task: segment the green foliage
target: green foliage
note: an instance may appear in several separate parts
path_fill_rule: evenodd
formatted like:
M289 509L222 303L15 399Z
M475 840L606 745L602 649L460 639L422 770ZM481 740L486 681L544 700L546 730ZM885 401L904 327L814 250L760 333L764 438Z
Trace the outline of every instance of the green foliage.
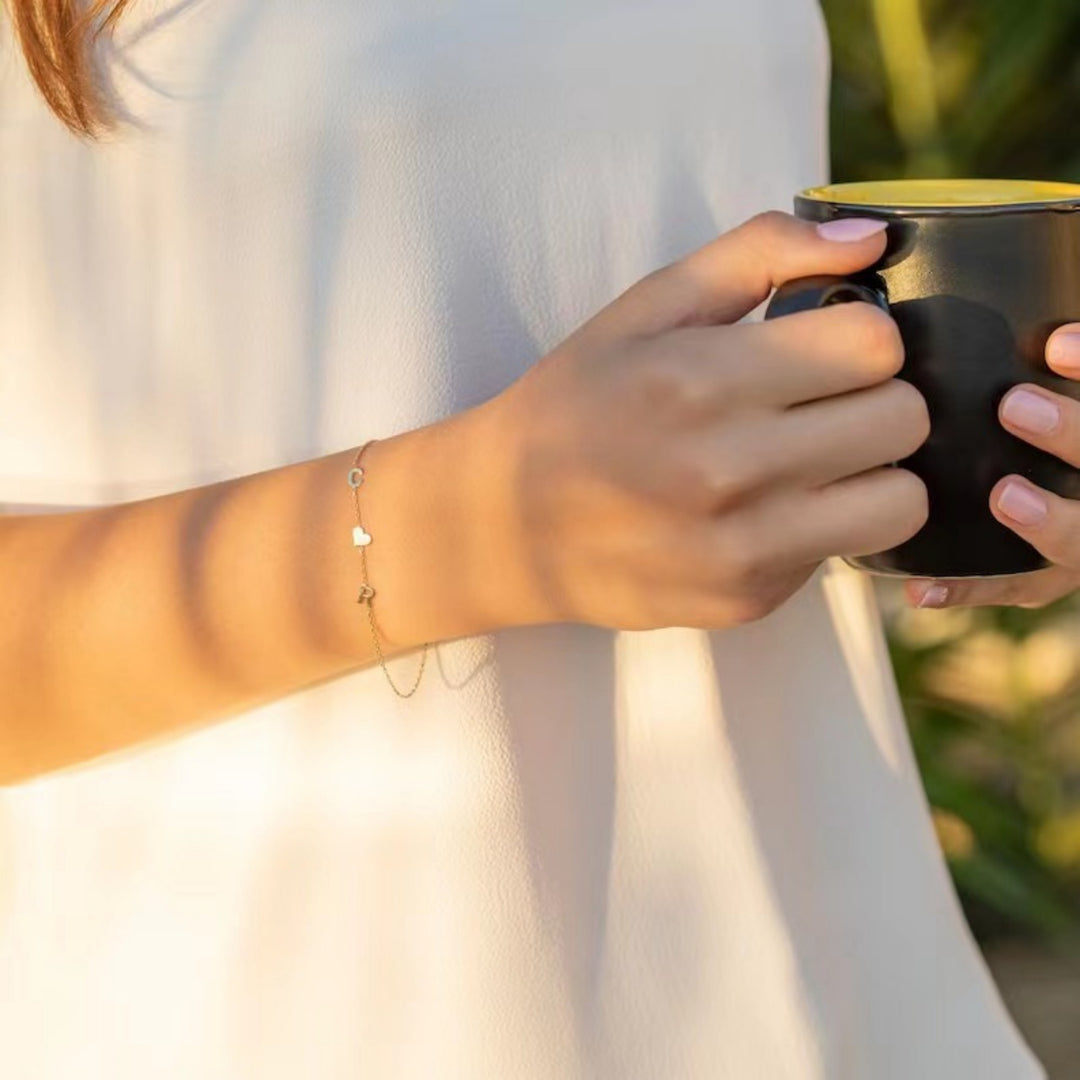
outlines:
M832 157L835 180L925 175L984 176L1075 180L1080 178L1080 139L1076 139L1076 115L1080 92L1080 6L1075 0L873 0L823 0L834 49L833 124L837 137ZM936 125L906 125L904 112L928 92L936 104ZM929 65L885 63L889 50L902 58L928 53ZM901 79L906 72L923 78Z
M942 634L943 613L905 611L887 586L881 593L889 618L890 648L925 788L937 816L962 822L967 830L942 837L957 886L977 934L982 938L1021 932L1080 948L1080 624L1073 599L1037 612L1014 607L963 612L963 623Z
M1042 611L1003 608L948 612L910 612L889 585L882 587L892 654L920 768L953 875L973 928L981 939L1020 933L1076 947L1080 934L1080 604L1071 598ZM973 176L1080 180L1080 2L1067 0L823 0L833 45L833 179L838 181L906 176Z

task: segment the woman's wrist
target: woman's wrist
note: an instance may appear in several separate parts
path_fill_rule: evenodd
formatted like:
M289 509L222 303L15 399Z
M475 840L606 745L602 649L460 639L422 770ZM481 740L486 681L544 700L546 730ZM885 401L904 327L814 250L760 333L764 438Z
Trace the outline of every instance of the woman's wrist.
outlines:
M548 621L552 614L530 572L516 493L516 457L503 412L493 401L434 424L376 442L365 453L365 479L361 494L365 526L374 538L368 550L370 581L375 590L374 612L387 652L401 652L432 642L463 637L518 625Z

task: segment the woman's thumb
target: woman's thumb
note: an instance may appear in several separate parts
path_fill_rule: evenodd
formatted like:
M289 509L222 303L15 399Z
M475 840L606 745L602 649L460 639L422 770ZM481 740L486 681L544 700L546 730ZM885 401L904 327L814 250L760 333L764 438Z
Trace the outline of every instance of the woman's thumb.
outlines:
M628 319L634 332L656 332L684 325L732 323L746 315L767 298L773 288L797 277L825 274L847 275L873 264L885 251L885 220L869 218L841 218L817 225L778 211L760 214L681 259L648 276L616 301L624 328Z

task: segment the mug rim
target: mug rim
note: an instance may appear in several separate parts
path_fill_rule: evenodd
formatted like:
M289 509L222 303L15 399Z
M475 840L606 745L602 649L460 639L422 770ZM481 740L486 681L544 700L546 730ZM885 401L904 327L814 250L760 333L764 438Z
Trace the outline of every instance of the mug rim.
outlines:
M795 199L811 204L860 213L874 213L892 216L959 215L977 216L1048 210L1070 212L1080 209L1080 184L1050 181L979 178L920 178L862 181L831 184L807 188L799 192Z

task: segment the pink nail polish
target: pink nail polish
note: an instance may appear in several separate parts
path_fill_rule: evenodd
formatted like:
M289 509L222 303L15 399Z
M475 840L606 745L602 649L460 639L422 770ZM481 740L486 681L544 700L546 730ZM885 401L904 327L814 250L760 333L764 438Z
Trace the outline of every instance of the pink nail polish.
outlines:
M1009 480L998 496L997 504L1000 511L1020 524L1028 526L1037 525L1045 519L1048 513L1048 506L1042 495L1026 485Z
M1003 401L1001 410L1002 416L1015 426L1029 432L1037 434L1048 434L1056 428L1060 421L1060 410L1056 404L1044 396L1025 389L1018 389L1010 392Z
M917 608L931 608L943 606L948 599L949 592L948 587L940 583L931 583L923 591L916 604Z
M1054 334L1047 346L1047 361L1056 366L1080 372L1080 332L1072 331L1062 331Z
M826 240L836 242L855 242L864 240L883 231L887 228L887 222L882 219L852 218L838 218L818 224L816 228L819 235Z

